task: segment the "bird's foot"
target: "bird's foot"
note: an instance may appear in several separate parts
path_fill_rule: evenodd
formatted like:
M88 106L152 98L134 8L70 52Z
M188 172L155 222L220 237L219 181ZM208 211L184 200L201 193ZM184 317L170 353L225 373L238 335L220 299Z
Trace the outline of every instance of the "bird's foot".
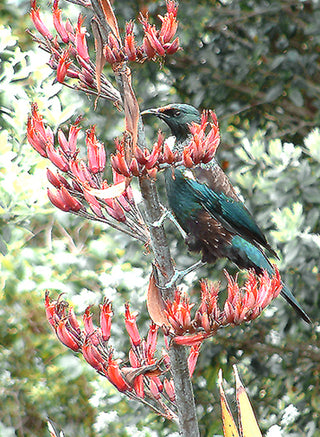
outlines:
M207 263L205 263L201 260L199 260L199 261L192 265L186 269L181 271L176 270L170 280L166 284L163 288L167 289L171 287L177 282L179 281L188 274L192 272L205 265Z
M156 228L161 226L166 218L170 216L168 215L172 215L172 213L168 210L163 207L162 206L162 210L164 210L164 211L160 218L152 223L151 224L152 227L156 227Z
M152 223L151 224L152 227L160 227L163 223L166 218L168 218L176 227L179 231L184 240L185 239L186 239L187 235L186 233L177 221L172 212L162 207L164 211L159 220L156 221Z

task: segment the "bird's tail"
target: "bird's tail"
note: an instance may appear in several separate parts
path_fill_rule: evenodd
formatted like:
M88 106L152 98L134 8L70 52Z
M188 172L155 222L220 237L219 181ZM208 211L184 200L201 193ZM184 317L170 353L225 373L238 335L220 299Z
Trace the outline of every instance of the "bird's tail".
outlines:
M308 315L307 315L293 295L291 291L287 288L285 284L283 284L283 287L281 291L281 294L286 300L294 309L299 316L305 321L310 324L312 322Z

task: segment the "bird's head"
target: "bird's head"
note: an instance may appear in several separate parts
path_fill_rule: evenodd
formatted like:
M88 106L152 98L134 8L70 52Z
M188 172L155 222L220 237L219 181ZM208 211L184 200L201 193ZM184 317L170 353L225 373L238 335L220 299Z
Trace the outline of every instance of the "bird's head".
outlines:
M199 113L197 109L192 106L187 104L183 104L175 103L162 107L151 109L146 110L141 113L142 116L150 114L150 115L154 115L161 119L170 127L172 135L176 137L177 141L181 142L185 140L190 133L189 127L192 122L199 123L201 122L201 118Z

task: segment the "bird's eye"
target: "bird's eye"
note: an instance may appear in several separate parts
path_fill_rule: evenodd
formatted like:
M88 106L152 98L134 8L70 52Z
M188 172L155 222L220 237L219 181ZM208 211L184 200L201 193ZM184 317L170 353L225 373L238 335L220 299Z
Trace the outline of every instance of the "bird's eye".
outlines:
M180 115L182 113L178 110L177 109L174 113L175 118L176 117Z

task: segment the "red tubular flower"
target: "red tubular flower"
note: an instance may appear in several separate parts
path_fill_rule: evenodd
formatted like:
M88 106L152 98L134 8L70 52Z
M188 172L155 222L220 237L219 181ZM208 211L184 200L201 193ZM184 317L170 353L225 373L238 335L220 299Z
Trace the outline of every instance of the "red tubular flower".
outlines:
M118 390L118 391L123 392L127 390L131 390L130 386L128 385L122 376L121 373L120 369L118 365L115 360L112 359L112 354L110 354L108 358L107 367L104 371L109 380Z
M77 127L77 122L73 125L71 125L69 132L68 141L66 138L64 132L60 129L59 128L58 135L58 140L59 144L65 155L72 157L73 157L76 152L77 138L78 133L82 129L79 127Z
M183 294L178 290L176 290L175 296L173 301L166 301L166 308L165 312L170 323L175 332L180 335L182 333L193 329L191 325L191 309L194 304L190 304L187 296Z
M86 189L86 183L83 184L84 188L83 193L85 198L94 214L101 218L105 217L104 216L101 206L99 202L96 197L90 194Z
M201 163L208 163L213 157L220 142L220 136L218 124L216 116L212 111L204 111L202 115L200 124L193 123L190 128L192 134L192 138L188 145L184 148L183 155L183 160L185 165L190 168L194 165ZM208 127L211 129L206 133ZM208 120L210 114L210 122Z
M27 137L29 142L34 149L43 157L47 157L47 152L46 148L48 144L53 144L53 132L49 127L47 128L44 127L43 119L40 113L39 113L37 104L33 103L31 106L31 115L28 119L27 126Z
M106 153L103 144L98 141L95 134L95 126L92 126L91 129L87 130L86 143L87 148L88 164L89 170L94 174L104 171L106 163Z
M189 149L185 148L183 151L183 157L182 155L184 165L185 167L190 168L194 167L194 163L195 164L191 157L191 154Z
M47 169L47 178L48 180L54 187L59 188L63 185L64 186L68 189L72 187L70 185L67 181L62 175L58 173L56 174L52 172L48 167Z
M54 0L53 7L53 23L56 30L59 35L64 43L68 43L69 41L69 36L67 31L61 20L61 15L62 11L58 8L58 0Z
M66 188L65 186L61 186L60 189L61 196L64 202L69 206L70 210L70 211L77 212L81 209L83 208L83 206L77 199L72 196Z
M113 50L118 51L120 50L120 45L118 39L110 32L108 36L108 43L109 47Z
M41 137L46 138L46 131L44 126L43 119L42 115L39 113L38 106L36 103L32 103L31 108L31 114L33 126L36 131Z
M173 0L166 0L167 13L170 14L171 14L176 17L177 16L178 8L178 3L177 3Z
M174 386L173 379L168 380L166 377L164 380L164 388L171 402L175 402L175 391Z
M150 379L150 390L155 399L158 400L161 398L161 394L157 385L153 379Z
M257 277L253 271L249 272L248 278L243 288L239 290L239 285L226 272L226 276L228 281L228 297L225 303L223 315L224 323L240 324L241 322L255 319L270 302L279 295L282 287L280 275L276 267L275 268L275 273L271 278L265 271L257 280Z
M36 7L36 0L32 0L31 2L31 6L30 15L34 25L40 34L44 37L50 40L54 39L53 38L53 36L51 33L47 28L40 17L39 8Z
M90 306L88 306L85 311L84 316L83 314L84 329L87 336L89 336L93 334L95 330L94 327L92 319L92 315L90 311Z
M180 345L189 346L193 346L201 343L212 334L210 333L197 333L199 334L188 335L182 336L184 335L174 337L174 342Z
M129 360L130 364L133 368L137 368L141 366L140 360L138 358L134 350L132 349L130 349L129 354Z
M149 23L145 22L144 25L144 29L145 35L149 43L155 51L159 56L164 56L165 54L165 49L164 49L162 44L158 38L157 33L155 26L150 25Z
M143 399L145 394L144 393L144 379L143 375L138 375L134 380L133 384L135 392L136 392L137 396Z
M111 64L112 65L117 62L117 59L112 50L107 44L104 48L104 56L107 62Z
M140 147L137 146L134 151L135 157L139 164L144 165L148 163L148 159L150 155L150 153L147 148L143 151Z
M91 61L89 56L86 40L86 28L82 26L84 20L80 13L78 20L76 30L76 39L75 39L77 54L87 62Z
M27 137L28 141L33 148L43 157L47 157L46 147L46 143L45 139L41 137L37 131L35 129L31 117L28 117L27 126Z
M118 173L126 177L130 177L132 175L131 174L125 159L121 152L117 152L117 154L111 156L111 163L114 170Z
M170 42L172 38L173 38L177 30L178 24L178 23L176 19L177 11L177 5L175 4L173 5L174 2L167 2L167 12L164 17L159 16L159 17L162 22L162 26L159 33L159 38L165 43L166 43Z
M67 160L62 153L54 148L53 144L48 143L47 142L46 147L47 156L53 164L61 170L61 171L66 172L69 170L69 165Z
M120 195L117 199L119 203L123 209L123 210L127 212L131 210L132 209L131 205L128 201L124 194L122 195Z
M152 380L156 385L158 389L158 390L160 393L163 392L164 387L163 384L158 376L150 376L150 380Z
M88 337L82 347L82 352L85 359L90 365L98 371L103 371L103 366L104 360L101 355L100 353L92 343Z
M104 54L107 62L111 64L119 63L124 61L124 56L122 48L117 38L110 32L108 36L108 43L105 45L104 50Z
M57 67L57 81L61 83L63 83L68 71L69 66L72 64L72 60L69 60L70 54L70 53L69 49L66 49L63 53L59 60Z
M170 164L172 164L175 160L175 155L171 148L168 144L164 144L163 159L164 162Z
M138 346L141 342L141 338L136 324L136 315L135 315L131 313L129 308L129 304L126 304L125 309L125 325L131 341L134 346Z
M180 47L180 43L179 38L180 37L175 38L173 42L164 46L167 54L171 55L177 52Z
M54 328L56 327L55 314L56 314L55 307L55 303L50 299L48 290L47 292L46 290L45 297L45 304L46 316L48 321Z
M65 318L60 320L56 328L56 332L59 339L63 344L73 350L73 351L78 352L81 348L81 341L74 336L69 330L67 324L69 319Z
M60 191L60 189L56 190L53 191L48 188L47 191L47 195L52 204L63 211L67 212L70 211L70 208L62 197Z
M129 61L135 61L137 58L137 52L135 44L134 36L133 31L133 21L129 21L131 22L126 23L126 27L125 46L125 52L127 56Z
M68 320L70 324L70 325L75 332L80 335L81 334L81 330L78 322L75 315L73 307L69 307L68 316Z
M82 118L80 115L76 120L74 124L71 125L69 132L68 138L70 154L72 155L76 152L77 142L77 138L81 128L79 125L82 119Z
M200 322L201 326L206 332L210 332L211 329L211 325L208 313L206 311L205 313L201 315Z
M200 352L200 348L201 344L199 342L199 344L192 346L191 349L188 359L188 365L189 373L190 377L192 377L197 361Z
M153 359L155 351L156 351L157 337L158 328L159 328L156 324L152 323L149 328L149 330L146 343L147 353L148 362L150 362L151 359Z
M116 220L120 222L124 222L126 221L126 217L123 210L119 204L117 203L115 199L110 199L111 206L106 207L108 214ZM107 203L107 198L106 201Z
M84 185L88 183L90 187L96 188L96 184L93 179L90 172L87 167L84 161L76 159L71 159L69 162L70 169L72 173L76 178L80 182Z
M146 36L143 38L142 49L143 51L146 55L148 59L153 59L156 54L156 52L155 50L150 43L147 37Z
M147 160L147 162L145 166L147 170L149 170L153 168L157 163L160 156L161 146L161 144L157 143L154 146L152 151Z
M102 333L102 338L104 341L108 341L110 337L111 333L111 325L112 317L113 315L111 302L107 301L102 305L100 305L100 311L101 309L100 316L100 325Z

